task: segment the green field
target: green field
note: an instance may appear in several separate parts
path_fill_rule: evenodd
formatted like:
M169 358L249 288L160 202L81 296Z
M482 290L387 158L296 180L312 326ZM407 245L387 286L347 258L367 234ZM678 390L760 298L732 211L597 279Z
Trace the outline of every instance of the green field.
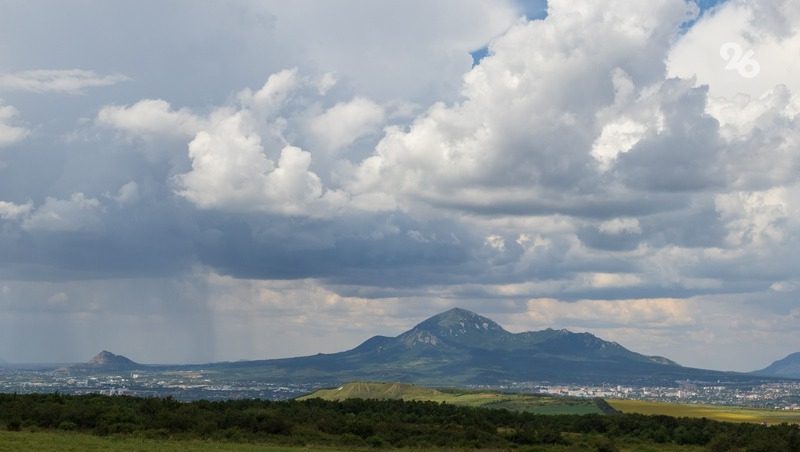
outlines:
M296 448L253 443L241 443L214 441L158 439L152 439L130 436L101 437L82 433L43 431L30 432L26 431L16 432L0 431L0 452L23 451L52 452L114 451L129 452L137 451L190 452L210 452L214 451L229 452L259 451L270 452L292 452L300 450L315 450L331 452L344 451L350 449L322 448Z
M336 388L322 389L301 397L297 400L316 398L333 401L338 401L357 398L362 399L428 401L464 406L501 409L540 414L603 414L595 401L587 399L543 396L539 395L489 392L448 389L436 389L408 384L367 382L352 382Z
M299 447L276 446L267 444L193 440L149 439L132 436L101 437L80 433L45 431L27 432L10 432L0 430L0 452L36 451L41 452L74 452L97 451L144 452L156 451L163 452L242 452L246 451L261 452L287 452L310 451L333 452L357 450L371 451L382 449L368 448L334 448L311 446ZM705 449L698 447L644 442L630 439L614 442L620 452L699 452ZM569 435L572 445L544 445L519 449L523 451L574 452L592 450L605 440L598 435ZM447 448L426 448L425 450L443 451L456 450ZM423 449L405 448L409 452Z
M796 424L800 423L800 412L724 406L710 405L699 405L679 404L633 400L606 400L612 407L624 413L633 413L653 415L664 415L680 417L706 418L719 421L730 422L742 422L776 424L785 423Z

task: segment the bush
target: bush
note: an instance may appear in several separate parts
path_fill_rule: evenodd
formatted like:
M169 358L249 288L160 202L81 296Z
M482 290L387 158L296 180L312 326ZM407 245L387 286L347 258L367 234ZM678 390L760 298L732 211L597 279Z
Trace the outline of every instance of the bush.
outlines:
M62 421L58 426L59 431L60 430L69 431L73 431L78 429L78 427L76 423L69 421Z
M17 432L21 430L21 421L17 419L13 419L15 420L8 421L6 427L8 431L15 431Z
M619 450L615 443L610 439L606 437L601 437L594 440L592 445L595 452L618 452Z

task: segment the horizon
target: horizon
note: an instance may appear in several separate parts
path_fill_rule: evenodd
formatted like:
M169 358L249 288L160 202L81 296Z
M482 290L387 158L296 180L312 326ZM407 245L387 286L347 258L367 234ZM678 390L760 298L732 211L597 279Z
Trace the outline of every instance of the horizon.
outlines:
M80 364L93 361L103 355L110 355L127 359L135 363L148 366L153 365L183 365L208 364L226 362L256 361L299 357L297 356L261 357L244 358L236 360L224 360L209 362L198 362L194 363L186 362L144 362L128 355L125 353L118 353L107 349L103 349L85 361L70 362L66 361L42 362L5 362L0 359L0 364L4 364L13 366L36 365L40 366L58 364ZM372 336L361 341L353 346L332 353L342 352L353 349L376 337L397 337L414 329L426 322L430 320L455 311L459 311L493 321L492 319L459 306L455 306L444 311L439 312L428 317L410 327L406 330L396 335L389 336L381 335ZM519 334L527 332L545 331L549 330L556 331L563 331L573 334L578 334L589 333L586 331L572 331L566 328L562 329L546 328L542 330L530 330L514 332L507 330L499 322L498 324L504 332L512 334ZM789 355L776 358L767 364L772 364L777 361L790 356L800 354L800 352L796 352ZM638 353L638 351L629 347L624 344L619 344L629 350ZM724 369L702 368L704 369L722 371L731 371L728 369ZM313 356L319 353L313 353L305 356ZM757 371L763 368L751 369L751 371ZM602 340L606 340L603 337L595 336ZM669 359L669 356L660 356L660 357ZM684 364L676 363L682 366Z
M8 3L0 20L0 205L0 359L13 363L82 362L102 348L149 363L201 363L300 356L349 350L373 335L397 335L436 313L459 306L494 320L510 332L562 329L589 333L645 355L663 356L689 367L749 372L800 350L800 107L800 11L791 0L656 0L646 4L632 0L486 0L389 3L236 0L224 3L111 1L74 4L38 0Z

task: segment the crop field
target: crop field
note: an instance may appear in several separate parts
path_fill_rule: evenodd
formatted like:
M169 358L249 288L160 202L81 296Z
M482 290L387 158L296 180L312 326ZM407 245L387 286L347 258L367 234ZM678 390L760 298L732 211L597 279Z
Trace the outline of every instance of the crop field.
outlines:
M800 423L800 412L776 410L746 408L726 406L679 404L633 400L606 400L612 407L624 413L635 413L653 415L664 415L682 417L706 418L719 421L732 422L742 422L776 424L785 423L791 423L796 424Z
M602 414L601 410L593 400L523 394L519 394L443 389L436 389L407 384L392 383L354 382L336 388L319 390L298 399L321 398L325 400L337 401L356 398L367 399L395 399L436 402L464 406L503 409L540 414Z

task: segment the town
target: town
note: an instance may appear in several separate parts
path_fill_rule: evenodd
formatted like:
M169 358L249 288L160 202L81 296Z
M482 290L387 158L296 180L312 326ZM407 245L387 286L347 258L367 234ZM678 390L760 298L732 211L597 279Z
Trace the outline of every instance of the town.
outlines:
M77 374L49 369L0 368L0 393L42 393L126 395L149 397L171 397L181 401L244 399L287 400L308 393L320 388L334 386L330 381L308 382L271 381L238 378L216 370L175 370L149 369L91 374ZM755 384L679 381L673 386L638 386L603 384L583 385L546 382L517 382L501 385L473 385L466 388L477 390L489 389L498 391L584 398L625 399L691 404L735 406L784 410L800 410L800 381L785 380Z

